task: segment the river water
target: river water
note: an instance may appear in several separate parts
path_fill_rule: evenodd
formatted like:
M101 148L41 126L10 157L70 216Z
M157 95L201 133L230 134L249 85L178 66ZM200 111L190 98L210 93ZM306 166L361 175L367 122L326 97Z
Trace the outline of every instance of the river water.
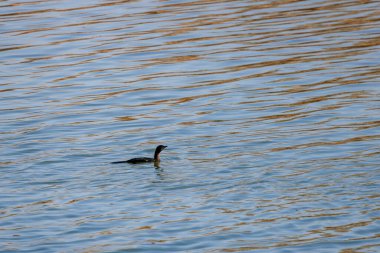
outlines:
M205 0L133 1L111 0L79 1L9 0L0 2L0 110L0 252L7 252L374 252L380 252L380 10L380 1L350 0L209 1ZM151 156L157 144L166 145L159 168L152 164L134 165L109 163L138 156Z

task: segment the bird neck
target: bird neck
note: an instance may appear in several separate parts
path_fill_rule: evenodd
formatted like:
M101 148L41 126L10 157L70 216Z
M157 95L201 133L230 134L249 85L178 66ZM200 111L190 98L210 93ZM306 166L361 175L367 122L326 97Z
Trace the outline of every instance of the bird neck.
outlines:
M154 160L159 161L160 159L160 155L159 157L160 153L161 152L156 151L154 155Z

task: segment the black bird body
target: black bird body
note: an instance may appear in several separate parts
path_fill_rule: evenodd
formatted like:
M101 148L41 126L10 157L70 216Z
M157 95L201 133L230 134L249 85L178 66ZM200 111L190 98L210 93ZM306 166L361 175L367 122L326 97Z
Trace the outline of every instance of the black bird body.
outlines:
M155 150L154 156L153 158L149 157L142 157L134 158L124 161L111 162L113 163L111 164L124 163L129 163L133 164L144 163L153 163L151 162L157 163L160 161L160 157L159 155L161 151L167 147L168 146L160 145L158 146L157 146Z
M130 163L134 164L141 163L145 163L154 162L154 158L146 157L141 157L137 158L133 158L125 161L113 162L114 163Z

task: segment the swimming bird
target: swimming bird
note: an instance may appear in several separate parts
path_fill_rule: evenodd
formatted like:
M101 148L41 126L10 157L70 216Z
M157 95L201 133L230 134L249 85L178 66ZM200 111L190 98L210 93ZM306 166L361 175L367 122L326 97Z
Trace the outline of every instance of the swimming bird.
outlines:
M155 163L159 163L160 159L160 152L166 148L168 146L160 145L156 147L153 158L149 157L140 157L134 158L124 161L111 162L113 163L111 164L124 163L130 163L134 164L143 163L149 163L153 162Z

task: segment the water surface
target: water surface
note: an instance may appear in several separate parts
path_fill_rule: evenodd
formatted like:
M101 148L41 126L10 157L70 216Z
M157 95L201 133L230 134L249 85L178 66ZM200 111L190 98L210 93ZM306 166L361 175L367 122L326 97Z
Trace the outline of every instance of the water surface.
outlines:
M379 1L334 1L19 1L13 0L0 3L0 107L1 111L0 126L0 249L5 252L351 252L376 252L380 251L379 158L380 134ZM140 156L151 156L157 144L167 145L159 169L150 164L141 165L113 164L109 162Z

